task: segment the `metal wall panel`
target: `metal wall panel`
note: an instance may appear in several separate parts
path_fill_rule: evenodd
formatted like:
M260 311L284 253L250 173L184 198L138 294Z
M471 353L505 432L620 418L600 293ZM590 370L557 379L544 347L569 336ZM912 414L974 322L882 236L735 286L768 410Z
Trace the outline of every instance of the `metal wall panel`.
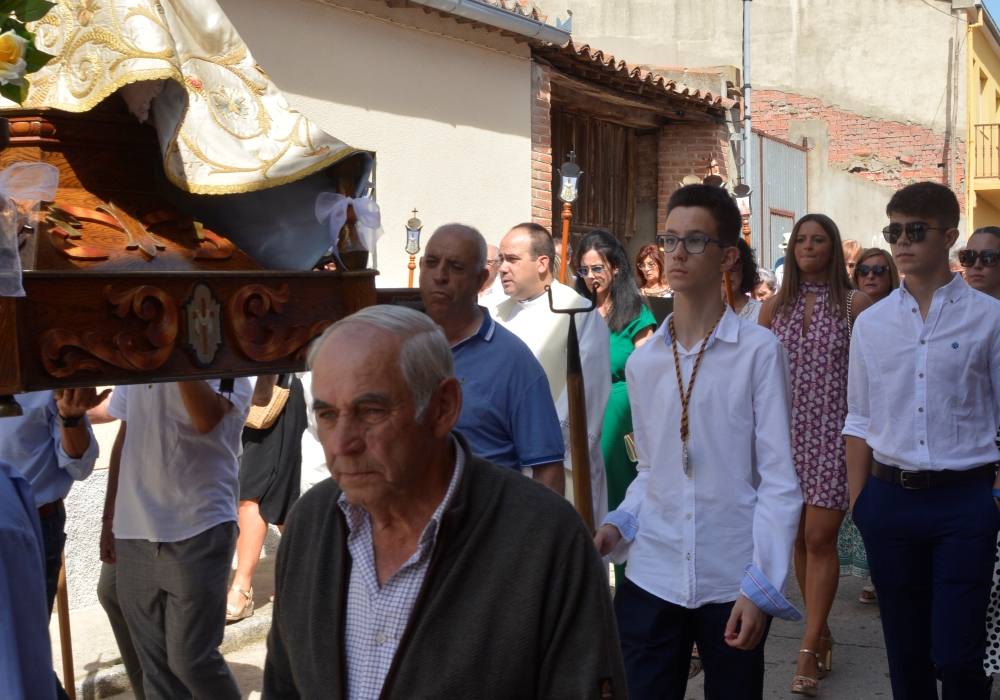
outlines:
M752 194L751 239L760 265L773 270L775 260L783 255L780 246L783 232L791 232L791 225L808 211L807 192L807 153L804 149L755 132L751 135L752 160L752 170L749 177Z

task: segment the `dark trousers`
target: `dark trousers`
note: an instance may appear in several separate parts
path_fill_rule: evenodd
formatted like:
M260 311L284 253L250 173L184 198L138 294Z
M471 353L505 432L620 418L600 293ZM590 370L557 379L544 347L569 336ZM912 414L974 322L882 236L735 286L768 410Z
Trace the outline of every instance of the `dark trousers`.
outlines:
M57 590L58 578L62 563L62 557L66 540L65 529L66 514L63 504L59 503L46 517L40 517L40 522L45 560L45 581L48 610L51 617ZM57 697L61 700L69 699L57 676L56 683Z
M629 699L634 700L684 700L688 679L692 644L697 643L704 670L704 695L707 700L759 700L763 697L764 649L767 633L754 651L744 651L731 648L724 642L724 631L734 603L708 604L693 610L664 601L625 579L616 590L614 604L625 666Z
M236 522L226 522L181 542L159 543L144 540L116 539L116 584L119 602L142 668L144 692L148 700L173 700L192 697L201 700L239 700L240 692L226 662L218 648L223 639L229 573L236 540Z
M986 642L985 627L1000 515L991 494L992 478L988 475L970 482L921 490L910 490L870 477L855 505L853 516L865 542L873 583L877 588L894 700L938 700L936 680L941 681L944 700L984 700L989 697L989 685L983 669Z
M131 636L124 618L118 598L116 583L116 569L114 564L102 563L97 590L99 602L106 613L110 623L134 694L137 700L145 700L141 666Z

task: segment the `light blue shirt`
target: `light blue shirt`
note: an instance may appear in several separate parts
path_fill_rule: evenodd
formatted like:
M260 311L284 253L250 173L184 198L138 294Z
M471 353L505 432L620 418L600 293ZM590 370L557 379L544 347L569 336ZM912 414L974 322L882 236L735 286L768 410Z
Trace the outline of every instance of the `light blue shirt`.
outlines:
M50 699L56 697L56 692L48 630L48 612L45 592L44 555L34 496L28 483L13 467L0 460L0 696L8 700L20 700L28 698Z
M34 494L36 507L67 497L74 481L83 480L92 473L98 454L98 446L91 427L87 425L90 442L82 457L74 458L67 455L61 443L61 423L52 391L41 391L17 395L16 399L24 414L19 417L0 418L0 459L14 466L28 481Z

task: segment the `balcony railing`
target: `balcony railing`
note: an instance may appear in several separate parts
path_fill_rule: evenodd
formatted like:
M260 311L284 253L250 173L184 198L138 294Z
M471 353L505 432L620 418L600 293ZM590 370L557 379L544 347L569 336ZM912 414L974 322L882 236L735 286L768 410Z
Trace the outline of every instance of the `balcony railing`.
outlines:
M975 155L975 178L1000 178L1000 123L975 125L974 143Z

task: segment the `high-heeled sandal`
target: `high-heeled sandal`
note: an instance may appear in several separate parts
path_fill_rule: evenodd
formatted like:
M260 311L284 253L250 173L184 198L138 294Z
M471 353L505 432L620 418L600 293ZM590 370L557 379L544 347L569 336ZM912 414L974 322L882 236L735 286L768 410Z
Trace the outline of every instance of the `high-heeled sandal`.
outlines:
M790 693L811 697L817 697L819 680L816 678L799 674L793 676L790 688ZM798 654L809 654L815 657L817 662L817 668L820 664L819 657L820 653L807 649L800 649Z
M239 586L235 584L231 586L230 591L235 591L241 594L245 600L241 606L234 606L227 603L226 608L226 624L236 622L254 615L254 608L253 591L252 586L248 591L243 589Z
M820 653L821 658L818 659L818 665L819 679L823 679L832 672L832 666L833 650L835 643L831 633L830 635L820 637L820 647L822 650Z

